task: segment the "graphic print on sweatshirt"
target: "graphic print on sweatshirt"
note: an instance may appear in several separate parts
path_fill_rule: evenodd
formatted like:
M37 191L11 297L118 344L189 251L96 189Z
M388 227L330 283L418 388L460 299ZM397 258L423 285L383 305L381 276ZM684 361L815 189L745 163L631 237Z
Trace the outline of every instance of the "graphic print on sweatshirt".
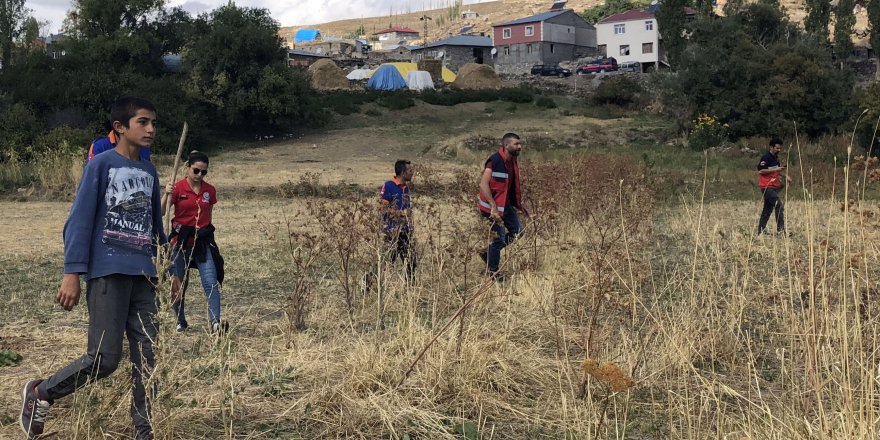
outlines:
M151 201L154 181L154 177L142 169L127 167L109 169L108 183L105 199L107 210L104 229L102 235L102 241L107 245L140 251L149 248L152 244L152 208Z

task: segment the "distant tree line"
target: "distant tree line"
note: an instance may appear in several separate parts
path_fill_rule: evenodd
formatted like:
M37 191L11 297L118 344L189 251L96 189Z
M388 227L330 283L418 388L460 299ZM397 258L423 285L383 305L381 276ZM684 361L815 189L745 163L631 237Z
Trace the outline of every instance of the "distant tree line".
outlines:
M266 9L242 8L231 2L212 11L193 17L180 8L167 8L164 0L76 0L63 25L63 38L54 44L53 51L64 55L51 58L37 39L39 24L24 7L23 0L0 0L0 54L3 58L0 73L0 161L24 157L42 148L51 148L53 140L64 137L86 144L106 129L108 106L122 95L139 95L153 100L157 106L163 130L154 148L169 152L185 119L189 122L193 136L264 131L283 131L299 125L321 125L327 118L317 104L306 73L287 67L286 54L278 33L279 26ZM180 56L178 68L168 68L168 55Z

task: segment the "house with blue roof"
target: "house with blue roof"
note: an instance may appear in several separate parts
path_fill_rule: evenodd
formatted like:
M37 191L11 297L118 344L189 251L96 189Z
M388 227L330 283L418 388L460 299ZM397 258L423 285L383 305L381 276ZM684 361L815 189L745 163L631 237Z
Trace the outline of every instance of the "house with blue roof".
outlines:
M441 59L446 67L457 72L463 65L471 63L492 65L492 53L493 43L491 38L477 35L458 35L431 43L423 47L419 46L413 49L412 53L415 61L425 58Z
M497 51L494 60L495 70L500 73L528 73L534 64L555 64L597 54L597 37L596 28L571 9L558 9L503 23L493 25L494 46Z
M297 30L294 36L294 43L301 43L318 41L322 40L320 31L315 29L301 29Z

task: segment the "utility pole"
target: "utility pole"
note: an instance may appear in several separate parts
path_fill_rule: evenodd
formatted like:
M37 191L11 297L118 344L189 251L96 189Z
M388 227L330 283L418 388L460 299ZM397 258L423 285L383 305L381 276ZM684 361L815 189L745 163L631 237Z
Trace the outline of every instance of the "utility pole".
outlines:
M422 44L423 51L423 55L424 53L425 48L426 49L428 37L428 21L432 20L432 18L428 16L426 14L421 17L420 16L420 21L423 21L423 46Z

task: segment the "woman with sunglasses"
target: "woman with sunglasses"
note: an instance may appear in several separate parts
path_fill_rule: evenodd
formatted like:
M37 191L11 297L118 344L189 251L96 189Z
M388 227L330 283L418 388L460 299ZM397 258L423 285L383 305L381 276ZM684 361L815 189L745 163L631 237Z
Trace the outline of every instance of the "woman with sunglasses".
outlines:
M223 280L223 261L214 238L214 227L212 223L212 206L217 203L216 188L204 180L208 172L209 159L207 155L198 151L192 151L186 163L187 168L186 177L174 184L169 183L162 199L163 216L167 212L169 200L174 207L174 216L169 237L171 243L172 307L178 319L177 331L185 331L188 326L185 316L185 293L188 282L187 274L190 267L198 270L207 299L211 333L216 333L226 330L227 324L220 321L220 286Z

